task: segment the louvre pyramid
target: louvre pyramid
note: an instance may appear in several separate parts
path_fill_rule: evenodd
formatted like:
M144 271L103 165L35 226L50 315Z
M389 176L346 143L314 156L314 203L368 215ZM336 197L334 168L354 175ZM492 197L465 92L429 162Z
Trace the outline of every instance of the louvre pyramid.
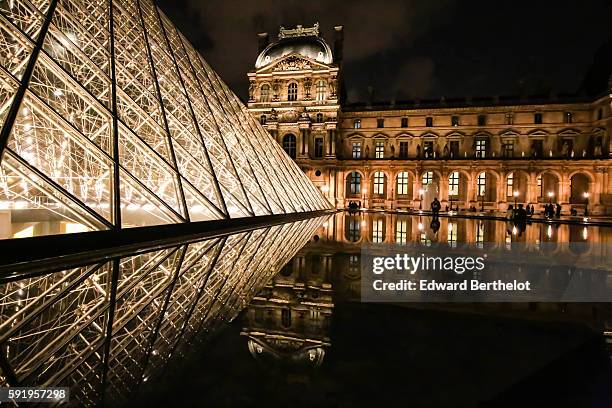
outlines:
M249 114L245 107L185 38L150 0L83 1L71 0L0 0L0 149L2 153L0 176L0 211L9 211L13 224L37 226L36 234L62 233L82 229L92 230L300 212L325 209L331 206L283 150ZM43 228L39 226L41 220L49 221Z

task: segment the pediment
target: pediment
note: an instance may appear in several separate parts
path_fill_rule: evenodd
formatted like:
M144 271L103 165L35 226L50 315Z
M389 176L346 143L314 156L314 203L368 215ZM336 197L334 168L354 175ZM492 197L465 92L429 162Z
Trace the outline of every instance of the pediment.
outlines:
M330 67L321 63L297 53L292 53L276 61L271 64L261 68L257 73L278 72L312 70L326 70Z

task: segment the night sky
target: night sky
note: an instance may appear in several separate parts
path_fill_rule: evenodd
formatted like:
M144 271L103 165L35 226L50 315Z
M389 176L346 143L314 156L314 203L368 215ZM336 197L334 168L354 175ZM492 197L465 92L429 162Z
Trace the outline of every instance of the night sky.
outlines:
M294 27L297 23L308 27L318 21L326 39L331 46L333 25L343 25L345 29L344 64L344 78L349 102L366 101L369 87L373 87L376 100L504 95L562 93L578 93L585 77L597 76L596 87L604 91L607 77L610 73L612 26L612 0L551 1L530 0L494 1L424 0L351 0L302 1L295 0L157 0L157 3L235 92L244 100L248 89L247 72L253 69L257 53L257 32L267 31L275 39L279 26ZM594 71L594 58L600 60Z

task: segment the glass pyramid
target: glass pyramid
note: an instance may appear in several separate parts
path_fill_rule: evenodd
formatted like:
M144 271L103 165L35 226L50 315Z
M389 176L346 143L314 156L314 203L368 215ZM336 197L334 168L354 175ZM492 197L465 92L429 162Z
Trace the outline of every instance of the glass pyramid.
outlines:
M151 0L88 1L66 0L0 0L0 152L0 238L56 234L72 232L320 210L331 208L327 201L283 150L249 114L243 104Z

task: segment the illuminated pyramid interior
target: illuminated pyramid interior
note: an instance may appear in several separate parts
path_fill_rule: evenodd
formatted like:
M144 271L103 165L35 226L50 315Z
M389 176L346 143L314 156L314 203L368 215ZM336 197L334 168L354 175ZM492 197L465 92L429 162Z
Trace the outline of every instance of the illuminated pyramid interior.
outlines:
M248 113L241 102L182 35L150 0L113 0L111 9L108 1L0 0L0 148L2 152L0 175L0 238L60 233L288 213L326 209L331 206L282 149Z

